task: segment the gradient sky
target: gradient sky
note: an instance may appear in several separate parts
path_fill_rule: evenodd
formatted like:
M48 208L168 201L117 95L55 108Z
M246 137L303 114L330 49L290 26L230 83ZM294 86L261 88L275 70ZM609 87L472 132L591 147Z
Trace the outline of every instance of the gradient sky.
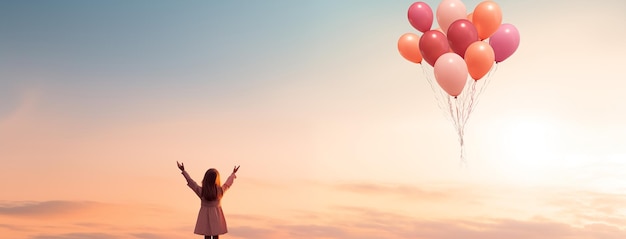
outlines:
M452 125L441 112L420 66L405 61L396 50L398 37L407 32L418 33L410 25L405 14L412 1L120 1L0 1L0 235L4 238L26 239L201 238L192 234L199 203L174 164L182 160L191 176L200 181L205 170L215 166L226 177L234 165L242 165L237 180L222 202L230 230L223 238L324 238L499 239L504 238L549 239L626 238L626 107L623 101L626 26L626 2L619 0L595 1L499 1L505 23L513 23L520 31L521 43L516 53L499 66L467 125L465 134L467 166L459 163L459 147ZM469 12L481 1L463 1ZM440 1L426 1L435 11Z

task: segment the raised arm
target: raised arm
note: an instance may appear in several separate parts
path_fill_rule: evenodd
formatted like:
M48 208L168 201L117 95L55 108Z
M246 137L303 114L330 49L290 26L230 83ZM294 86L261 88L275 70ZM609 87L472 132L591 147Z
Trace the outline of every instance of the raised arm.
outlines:
M231 175L230 175L226 181L222 186L223 192L225 192L230 188L234 181L234 180L237 176L236 177L236 172L237 172L240 166L236 166L236 168L235 166Z
M185 170L184 168L184 164L182 163L178 163L177 161L178 168L180 169L182 174L185 178L187 182L187 184L199 197L201 194L202 188L195 182Z

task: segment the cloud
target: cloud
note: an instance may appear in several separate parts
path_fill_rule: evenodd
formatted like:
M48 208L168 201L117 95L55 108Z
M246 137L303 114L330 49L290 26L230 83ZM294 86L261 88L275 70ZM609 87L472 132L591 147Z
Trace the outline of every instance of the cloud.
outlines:
M73 201L51 200L49 201L12 201L0 203L0 216L23 217L66 217L71 215L78 216L88 214L92 216L96 215L121 216L128 218L129 212L134 216L145 216L166 215L172 213L172 209L161 205L141 204L119 204L90 201ZM97 225L96 221L85 222L84 220L81 224L88 225Z
M313 188L317 189L328 190L333 193L347 193L360 194L364 196L388 196L413 200L420 199L426 201L454 200L461 198L465 201L469 198L473 198L477 199L485 195L473 193L477 188L470 190L456 186L442 185L436 185L428 187L396 182L390 183L384 183L368 181L329 182L325 182L312 180L299 180L294 183L300 187ZM290 191L295 189L293 181L289 183L276 183L271 187ZM491 191L494 189L481 188ZM264 184L270 185L268 182Z
M87 201L43 201L41 202L15 202L5 203L4 205L0 205L0 215L19 216L46 216L68 214L91 209L102 206L104 204Z
M328 223L338 226L354 233L370 231L377 234L394 235L388 238L426 238L430 239L473 238L489 239L502 238L523 238L528 239L561 238L565 239L574 238L620 238L626 236L626 223L624 215L623 206L626 202L626 197L619 194L588 192L568 193L554 192L561 201L554 201L547 211L562 209L561 213L555 216L548 213L543 216L537 216L530 218L525 218L517 216L508 217L494 216L461 216L443 217L439 215L412 215L408 212L392 211L387 211L373 207L361 207L341 205L333 206L330 214L321 216L317 213L309 212L318 216L328 218L343 218ZM569 220L569 217L574 217L581 220Z
M129 234L132 235L138 238L145 239L169 239L169 237L166 237L166 236L153 233L147 233L143 232L145 233L133 233Z
M0 233L9 238L50 239L65 239L84 238L105 239L112 238L157 239L176 238L193 233L187 228L180 228L184 223L178 220L183 214L164 206L145 204L119 204L89 201L63 201L58 200L54 201L0 202L0 220L5 223L0 224Z
M288 235L292 236L292 238L344 238L347 234L346 229L335 226L329 225L282 225L275 228L286 231Z
M563 192L556 195L546 203L548 206L556 208L560 217L570 218L575 221L582 223L587 223L591 224L596 223L623 227L626 223L626 211L623 206L626 205L626 194L610 193L583 191L576 191L574 192Z
M48 234L42 234L33 236L28 239L123 239L127 238L131 239L165 239L178 238L182 235L174 235L166 233L162 234L144 232L138 233L132 233L128 234L118 233L92 232L87 232L83 233L70 233Z
M332 207L327 211L308 211L312 216L299 216L300 220L295 220L288 218L280 220L267 216L252 215L248 218L267 218L263 220L274 224L256 223L250 220L231 220L230 225L238 225L231 228L230 235L239 238L287 238L310 239L333 238L351 239L362 238L399 239L492 239L513 238L536 239L589 239L604 238L609 239L626 238L626 230L606 223L576 224L543 217L536 217L524 219L519 219L496 217L484 217L438 218L438 216L412 215L400 212L390 212L375 208L338 205ZM306 211L298 211L302 214Z
M229 230L229 236L231 236L243 238L258 238L256 239L272 238L272 237L275 232L275 231L268 228L264 228L248 226L236 226L234 227L230 227Z
M490 239L513 238L536 239L567 239L626 238L626 216L623 207L626 203L626 195L614 193L587 191L572 191L568 189L548 187L515 187L499 185L471 185L461 188L454 185L414 185L359 182L336 183L313 181L297 182L298 187L304 187L323 195L332 195L334 199L327 202L301 203L312 207L278 208L276 214L239 212L227 216L231 229L230 235L239 238L300 238L304 239L333 238L350 239L354 238L443 239ZM389 200L395 198L404 200Z
M360 194L377 195L391 195L410 198L410 199L437 200L449 199L452 195L448 192L442 191L429 190L414 186L409 185L389 184L365 183L346 183L342 184L335 185L335 190L351 192Z
M117 239L121 238L117 236L112 234L102 233L67 233L65 234L40 235L32 237L30 238L33 239L87 239L85 238L94 239Z
M20 231L22 232L27 231L31 231L27 229L26 228L10 224L0 224L0 228L3 228L14 231Z
M276 219L273 219L269 217L259 215L241 214L228 214L228 218L231 220L235 220L245 222L256 222L256 223L260 222L277 223Z
M229 238L291 238L308 239L331 238L354 239L358 238L433 239L490 239L513 238L536 239L609 239L626 238L623 206L626 202L624 195L599 192L562 190L549 192L536 199L543 202L540 207L546 210L535 212L536 216L526 217L511 213L495 215L454 213L450 215L421 213L416 213L409 210L390 210L386 207L342 203L313 208L302 208L291 211L280 211L275 214L258 214L241 212L227 215L229 226ZM86 201L45 201L41 202L0 202L0 218L21 218L15 222L0 224L0 228L10 233L22 233L17 235L30 235L32 239L48 239L101 238L122 238L147 239L178 238L193 235L187 221L174 225L164 222L163 218L177 216L162 207L150 205L128 205ZM457 198L445 189L431 190L411 186L359 183L341 184L316 184L332 191L345 191L349 193L378 194L382 192L400 197L405 193L414 196L421 195L428 200L451 200L442 203L444 207L455 208ZM111 212L115 216L94 220L100 216L92 213L76 214L75 220L65 222L64 215L82 211ZM38 218L42 216L57 216L62 221L55 220L55 227L44 226ZM124 211L123 215L134 217L137 213L157 218L153 221L142 218L127 220L116 213ZM489 210L495 210L496 206L485 203ZM32 235L32 232L47 232L43 234ZM29 220L25 225L19 223Z
M72 224L74 225L83 228L96 228L110 230L119 230L119 228L109 224L103 223L84 222L81 222L79 223Z

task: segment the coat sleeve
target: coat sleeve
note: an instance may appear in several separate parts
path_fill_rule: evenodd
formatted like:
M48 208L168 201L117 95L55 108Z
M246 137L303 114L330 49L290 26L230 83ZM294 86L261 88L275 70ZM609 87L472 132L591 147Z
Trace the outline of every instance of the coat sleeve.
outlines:
M197 184L189 175L186 171L182 171L182 173L185 178L187 182L187 184L196 194L196 195L200 196L202 191L202 187Z
M236 178L236 174L234 173L232 173L228 178L225 183L224 183L222 187L223 191L224 192L225 192L230 188L233 183L235 178Z

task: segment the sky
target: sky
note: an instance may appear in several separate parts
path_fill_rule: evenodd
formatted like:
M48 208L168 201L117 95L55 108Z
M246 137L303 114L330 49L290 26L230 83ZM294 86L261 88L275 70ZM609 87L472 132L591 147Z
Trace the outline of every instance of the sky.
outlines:
M198 183L207 168L218 168L224 180L235 165L241 165L234 185L221 200L230 232L222 238L329 238L494 239L499 238L550 239L626 238L626 117L623 74L626 2L619 0L595 1L497 1L503 13L503 23L515 24L521 35L521 44L513 56L499 64L465 128L465 163L460 163L457 135L434 96L422 67L400 57L396 43L403 33L419 33L407 21L407 9L414 1L160 1L95 1L59 0L55 1L0 1L0 232L3 238L28 239L127 238L132 239L201 238L193 233L199 202L174 163L183 161L188 172ZM464 1L468 14L481 1ZM434 11L441 1L425 1Z

